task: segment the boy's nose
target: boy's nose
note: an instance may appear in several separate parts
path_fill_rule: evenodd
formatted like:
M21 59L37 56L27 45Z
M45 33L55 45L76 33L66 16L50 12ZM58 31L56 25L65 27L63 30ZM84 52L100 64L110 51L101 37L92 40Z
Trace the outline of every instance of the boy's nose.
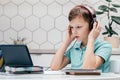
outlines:
M73 34L77 34L77 29L75 28L72 30Z

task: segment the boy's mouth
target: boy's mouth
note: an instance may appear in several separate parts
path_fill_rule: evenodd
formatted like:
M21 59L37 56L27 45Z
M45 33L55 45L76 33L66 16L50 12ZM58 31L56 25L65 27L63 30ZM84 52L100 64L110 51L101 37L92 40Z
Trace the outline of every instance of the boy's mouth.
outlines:
M77 39L79 36L76 36Z

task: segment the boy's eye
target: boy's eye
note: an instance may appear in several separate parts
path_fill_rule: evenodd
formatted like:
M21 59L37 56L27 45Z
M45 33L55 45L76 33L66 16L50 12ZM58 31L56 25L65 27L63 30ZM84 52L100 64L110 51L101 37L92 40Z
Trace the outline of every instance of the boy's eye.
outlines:
M77 26L78 29L82 27L81 26Z
M70 29L75 29L73 28L78 29L82 28L80 27L82 26L78 26L74 27L70 26Z
M70 25L70 29L73 29L72 25L71 27Z

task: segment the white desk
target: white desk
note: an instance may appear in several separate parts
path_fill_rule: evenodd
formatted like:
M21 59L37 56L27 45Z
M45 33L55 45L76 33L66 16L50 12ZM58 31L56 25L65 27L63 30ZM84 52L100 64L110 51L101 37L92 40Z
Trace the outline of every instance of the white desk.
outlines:
M100 75L61 75L63 74L59 75L61 74L55 74L57 75L53 74L55 75L51 74L15 74L17 75L13 74L7 74L9 75L1 74L0 72L0 80L120 80L120 74L107 73L103 73Z

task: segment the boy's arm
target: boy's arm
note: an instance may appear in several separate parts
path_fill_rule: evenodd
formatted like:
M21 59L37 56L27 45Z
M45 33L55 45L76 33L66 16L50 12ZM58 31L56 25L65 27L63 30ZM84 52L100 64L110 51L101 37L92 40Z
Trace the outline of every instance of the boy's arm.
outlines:
M67 48L71 42L70 42L66 40L64 43L63 41L63 43L59 49L54 56L51 63L51 66L50 66L52 70L59 70L66 66L69 62L69 59L64 56L64 54Z
M86 51L84 57L83 63L83 67L81 68L88 69L95 69L99 67L104 61L104 59L99 56L94 55L94 40L98 37L101 30L101 28L99 24L98 23L94 23L93 29L90 33L88 37L88 39ZM96 26L96 24L97 24L97 25Z
M73 34L72 33L71 28L68 26L66 37L65 41L63 43L59 49L56 53L52 60L51 65L51 69L54 70L59 70L66 66L69 62L69 59L64 56L64 54L71 42L75 39L75 35Z
M93 40L89 40L87 46L86 52L84 58L83 65L83 69L95 69L99 67L104 61L104 59L99 56L96 56L94 53L94 41Z

